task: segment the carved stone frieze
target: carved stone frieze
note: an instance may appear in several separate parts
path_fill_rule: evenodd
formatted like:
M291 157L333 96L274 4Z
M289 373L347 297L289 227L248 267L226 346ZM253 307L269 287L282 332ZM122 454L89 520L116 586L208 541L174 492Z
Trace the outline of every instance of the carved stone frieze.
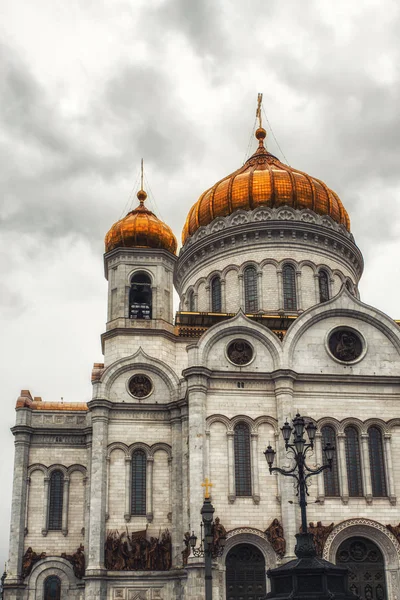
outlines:
M33 434L31 445L59 445L80 446L84 446L86 443L86 435L72 435L56 434L52 435L48 434Z

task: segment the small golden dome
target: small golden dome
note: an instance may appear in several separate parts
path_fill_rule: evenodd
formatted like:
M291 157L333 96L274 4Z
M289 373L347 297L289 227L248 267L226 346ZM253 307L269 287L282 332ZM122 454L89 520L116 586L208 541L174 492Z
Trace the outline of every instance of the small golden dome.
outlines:
M282 163L265 149L263 141L266 136L266 130L259 126L256 132L256 137L259 141L259 146L256 152L249 158L241 168L219 181L212 187L204 192L190 210L183 229L182 238L183 244L200 226L206 226L218 217L224 217L239 209L246 210L252 210L260 206L276 207L287 205L297 209L309 209L320 215L327 215L350 231L350 222L348 214L336 193L329 189L325 183L291 167Z
M120 247L132 248L137 247L164 249L176 255L177 245L177 241L169 226L161 221L150 211L144 206L144 202L147 197L145 190L140 190L137 195L140 203L138 207L130 212L122 219L116 222L108 232L105 238L105 253Z

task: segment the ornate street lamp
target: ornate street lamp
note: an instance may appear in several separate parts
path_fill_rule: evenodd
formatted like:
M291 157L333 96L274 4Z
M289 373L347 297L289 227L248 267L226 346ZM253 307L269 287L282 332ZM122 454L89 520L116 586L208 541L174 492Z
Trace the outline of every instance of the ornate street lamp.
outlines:
M292 426L286 421L281 429L286 449L291 455L294 461L294 466L288 470L273 466L276 452L269 444L264 453L268 464L270 473L277 472L285 476L293 477L297 483L297 494L301 511L301 533L296 534L297 543L295 549L296 559L268 572L271 583L272 591L265 597L270 600L305 600L326 600L334 598L345 600L354 599L354 595L348 590L348 574L347 569L343 569L316 556L316 551L312 534L308 532L306 510L309 478L327 469L332 469L335 447L328 442L323 449L327 463L315 469L310 468L306 463L307 455L313 450L317 427L312 421L307 422L298 412L292 422ZM307 431L308 443L303 435Z
M202 520L200 524L201 538L200 546L196 548L197 538L193 531L189 539L189 543L193 556L204 558L205 566L205 600L212 600L212 559L222 555L225 547L226 539L225 535L218 536L218 545L214 545L213 525L214 527L213 515L215 510L210 500L209 489L212 485L207 478L202 486L205 488L205 493L203 505L201 510Z

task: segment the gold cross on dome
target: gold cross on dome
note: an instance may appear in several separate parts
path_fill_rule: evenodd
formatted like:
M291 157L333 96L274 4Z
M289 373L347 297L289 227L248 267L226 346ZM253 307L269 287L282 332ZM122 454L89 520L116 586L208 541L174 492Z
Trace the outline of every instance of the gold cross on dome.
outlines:
M210 492L209 488L210 488L214 485L207 479L209 478L206 478L204 483L201 484L201 485L204 489L205 487L204 498L207 499L210 497Z
M257 106L256 114L256 118L258 118L259 122L259 128L262 128L262 121L261 108L263 95L262 93L258 93Z

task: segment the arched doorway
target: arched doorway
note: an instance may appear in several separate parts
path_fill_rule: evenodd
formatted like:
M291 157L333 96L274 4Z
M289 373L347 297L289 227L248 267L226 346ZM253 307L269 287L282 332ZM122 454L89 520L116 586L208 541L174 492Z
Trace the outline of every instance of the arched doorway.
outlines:
M258 548L250 544L236 544L228 553L226 560L226 600L261 600L265 597L266 591L266 581L265 562L264 557Z
M354 537L344 540L337 551L336 560L337 565L349 568L349 582L350 588L353 593L358 594L362 600L387 600L384 561L382 553L376 544L367 538L359 537Z
M44 600L60 600L61 590L61 583L60 579L56 576L50 576L45 579L44 585Z

